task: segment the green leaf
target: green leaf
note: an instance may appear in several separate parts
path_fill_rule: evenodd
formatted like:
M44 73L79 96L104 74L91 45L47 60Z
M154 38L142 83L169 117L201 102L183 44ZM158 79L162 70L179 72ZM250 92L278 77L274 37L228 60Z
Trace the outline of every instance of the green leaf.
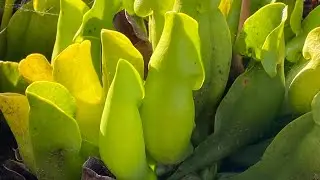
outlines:
M313 118L311 113L307 113L292 122L282 129L269 146L265 152L260 162L251 167L243 173L237 175L229 180L255 180L258 176L260 180L279 179L311 179L314 177L314 173L319 171L317 163L318 161L315 156L313 152L317 152L318 147L315 143L315 138L319 136L319 133L315 132L318 130L314 128ZM283 170L278 171L280 167Z
M75 35L82 22L83 16L89 9L89 7L81 0L60 0L61 2L60 12L57 27L57 31L55 43L52 56L52 60L65 49L68 45L72 44Z
M283 3L287 5L288 7L287 11L288 11L287 19L284 26L284 31L285 41L291 40L295 35L295 34L292 28L300 28L299 26L301 26L301 22L297 22L300 20L301 21L303 8L303 0L273 0L273 2L271 3L278 2ZM302 1L302 6L300 6L301 4ZM300 14L300 18L299 16ZM297 29L293 29L295 30Z
M213 165L205 169L201 172L201 176L202 180L211 180L215 179L216 176L218 171L218 164L213 164Z
M76 119L78 123L81 130L82 138L95 146L98 146L99 126L104 103L103 96L103 90L100 83L99 79L94 69L93 65L90 51L91 45L90 41L86 40L81 43L76 43L69 46L61 53L57 57L54 62L53 67L53 77L55 81L61 84L66 87L75 98L77 103Z
M2 0L0 6L0 43L0 59L4 59L3 58L5 54L7 42L6 37L6 29L11 18L13 14L13 7L12 5L16 2L13 0Z
M309 13L309 14L302 22L302 27L299 34L294 38L286 44L286 58L287 60L292 62L296 62L301 58L302 54L303 45L304 45L306 38L309 32L320 25L320 18L319 20L320 12L320 6L317 7Z
M33 6L34 10L38 12L39 13L47 13L49 11L54 12L56 12L54 13L59 12L60 4L60 0L33 0Z
M172 10L172 8L175 2L174 0L156 0L152 1L146 0L135 0L134 5L134 10L137 15L142 17L149 16L152 12L152 10L154 14L154 11L160 12L162 14L166 13L167 11Z
M244 146L255 142L263 137L269 132L283 102L285 91L284 81L281 73L278 73L276 77L271 78L264 70L258 62L254 62L257 63L252 67L248 69L236 79L225 96L220 103L215 115L214 133L208 136L206 140L199 144L192 155L182 162L177 170L168 180L176 180L191 172L195 172L204 168L211 164L215 163L229 156Z
M19 71L21 75L25 80L27 82L31 84L32 82L37 81L53 81L52 72L52 67L49 63L47 59L43 55L39 54L31 54L21 61L19 63Z
M277 0L252 0L248 1L250 4L250 15L255 13L261 9L263 7L271 3L273 3Z
M94 1L92 0L83 0L81 1L85 2L88 7L91 8L94 3Z
M234 44L234 42L236 38L238 32L238 28L240 17L242 5L242 1L244 0L233 0L227 18L226 16L227 22L229 26L231 37L232 44ZM229 0L225 0L223 1L227 1Z
M145 86L146 94L140 111L143 124L146 146L147 150L154 159L161 163L172 164L181 160L188 148L192 131L194 126L194 105L192 91L200 89L204 81L205 74L201 59L200 48L200 41L198 31L198 23L188 15L181 13L171 12L166 12L164 30L158 45L153 54L149 63L149 71Z
M293 8L290 19L290 25L293 32L297 35L300 33L302 27L301 26L303 12L304 2L303 0L295 0L294 10Z
M203 83L205 78L204 69L200 53L200 39L198 31L198 24L193 18L188 15L184 13L170 12L166 12L166 28L162 36L161 46L154 52L150 60L149 65L149 69L155 69L163 71L169 74L167 75L171 76L170 74L175 74L179 75L175 78L188 78L188 83L192 90L196 90L200 89ZM188 52L183 51L181 50L188 49ZM186 41L182 43L182 39Z
M303 20L302 25L304 32L308 34L310 31L319 26L320 22L320 20L318 19L320 12L320 8L318 5L316 8L311 11L307 17Z
M76 111L76 101L67 89L58 83L42 81L32 83L27 89L26 94L30 105L29 124L29 129L36 165L36 174L39 179L59 179L63 180L80 179L81 169L81 161L79 157L79 153L81 146L81 137L78 125L74 118Z
M313 116L314 122L317 124L315 125L320 125L320 110L319 112L320 108L320 93L318 92L314 97L311 103L311 108L312 106L311 111Z
M265 41L262 48L262 58L261 62L263 67L268 74L272 77L275 77L277 73L277 65L283 63L285 55L285 51L284 30L284 26L286 19L286 14L285 14L282 21L280 25L273 30L268 36Z
M311 103L313 97L320 89L320 84L318 81L314 81L314 77L320 75L320 68L311 66L314 64L310 63L309 63L300 71L294 79L289 87L288 96L290 104L293 110L293 113L298 114L302 114L307 112L310 111L310 101ZM318 62L320 59L317 59Z
M25 165L33 172L35 172L35 167L34 156L30 137L29 132L29 105L26 96L20 94L12 93L0 93L0 109L6 120L17 142L20 154L22 158Z
M116 67L120 58L127 59L137 70L141 78L145 77L144 76L144 63L143 58L139 51L135 48L131 42L126 36L119 32L105 29L103 29L101 33L102 47L102 61L103 85L105 97L107 95L109 88L114 77L116 71Z
M320 57L320 27L316 27L318 28L313 29L308 35L305 42L303 49L303 55L305 59L310 60L316 59Z
M100 41L101 35L101 29L114 29L113 23L113 19L116 14L121 10L121 0L96 0L93 5L91 9L84 14L82 22L74 38L74 42L81 42L85 40L90 40L92 44L91 47L91 54L95 70L99 78L101 78L101 39Z
M201 47L201 57L205 71L205 80L200 90L194 92L195 108L196 128L194 131L194 136L199 135L199 139L205 139L208 134L209 134L213 124L212 118L213 118L215 109L223 94L228 80L232 56L232 43L229 28L225 18L218 8L210 3L215 3L210 0L204 0L200 1L196 0L180 0L175 2L181 5L177 6L175 10L189 15L197 21L199 25L199 32ZM202 10L200 11L193 7L198 7Z
M152 12L153 3L152 1L144 0L135 0L134 3L134 10L135 14L136 14L141 17L145 17L150 15L154 12Z
M287 18L287 6L282 3L273 3L268 5L267 5L260 9L246 20L242 29L235 43L235 47L237 51L241 54L252 58L258 61L262 61L262 64L267 73L272 77L276 76L277 70L277 65L280 64L283 57L283 47L284 49L283 38L284 38L283 33L284 24Z
M155 49L161 36L164 27L165 17L165 13L172 10L175 2L175 0L152 0L154 1L146 0L135 0L134 5L134 10L137 15L143 17L149 16L150 14L149 23L149 38L152 44L153 49Z
M5 30L0 31L0 59L4 59L6 52L7 41L6 37L7 29L3 29Z
M0 92L9 92L24 93L25 89L27 88L27 84L24 80L22 76L20 75L19 70L18 68L19 64L15 62L12 62L0 61Z
M285 80L286 94L283 106L281 112L282 110L282 114L292 114L292 108L291 103L288 96L289 88L294 79L299 73L308 63L303 57L301 60L300 60L296 63L289 67L287 68L289 68L288 72L286 72Z
M116 68L115 77L112 82L109 93L108 93L103 113L100 129L100 155L102 159L111 171L119 179L145 179L151 169L148 166L146 158L142 124L139 112L139 108L141 104L144 94L143 81L142 83L141 75L135 70L134 66L127 61L122 59L120 59L117 64Z
M320 53L319 49L320 45L320 28L316 28L310 32L307 37L303 49L303 54L306 59L310 59L306 66L303 67L300 71L294 78L292 82L289 87L288 95L289 101L293 110L297 114L302 114L310 111L311 107L310 105L313 98L320 89L320 82L313 78L320 75Z
M301 116L293 121L280 131L265 152L260 162L251 167L243 173L230 179L231 180L252 180L258 177L262 180L277 179L315 179L320 171L319 157L314 155L320 150L320 146L318 142L318 138L320 134L319 123L319 93L316 94L312 101L312 111ZM277 171L280 169L281 167L281 171Z
M296 76L308 63L308 61L303 58L296 63L291 66L289 71L286 74L285 82L286 86L286 90L288 91L290 85Z
M266 149L270 144L272 142L273 138L269 138L271 139L264 140L260 140L260 141L242 148L238 151L234 153L230 156L228 158L227 165L231 166L231 165L235 168L241 168L239 169L246 168L247 168L253 165L258 162L261 158L263 154Z
M131 15L134 15L135 14L134 9L134 1L136 0L122 0L122 5L123 7L126 11L127 12Z
M285 19L279 17L283 17L283 11L285 7L285 4L279 3L274 3L265 6L260 9L246 20L240 33L236 41L236 49L240 54L245 55L249 57L252 57L257 60L261 60L262 47L266 39L270 33L282 23Z
M6 53L5 60L15 61L19 61L28 55L32 53L39 53L45 55L50 60L55 39L58 16L50 11L45 14L40 14L34 11L33 12L32 2L29 2L21 7L12 17L7 28L7 49Z

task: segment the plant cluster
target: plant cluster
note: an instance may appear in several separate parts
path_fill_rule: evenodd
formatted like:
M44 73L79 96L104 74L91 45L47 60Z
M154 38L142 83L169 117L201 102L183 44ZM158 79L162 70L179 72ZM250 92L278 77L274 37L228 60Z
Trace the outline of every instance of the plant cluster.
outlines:
M313 155L320 151L319 134L320 114L320 67L320 7L315 8L303 19L304 0L269 0L248 2L236 0L95 0L91 3L84 0L34 0L24 3L11 17L12 9L5 9L0 28L0 60L0 109L16 139L23 162L39 180L52 179L66 180L81 179L81 166L90 157L99 157L116 178L122 180L151 180L158 179L179 180L185 178L231 180L266 180L313 179L320 174L320 159ZM151 43L153 52L150 59L125 35L117 30L114 21L115 15L123 11L131 24L136 36ZM232 175L223 173L223 164L228 158L235 164L241 164L247 170ZM229 79L232 61L237 61L244 70L233 82ZM246 9L249 16L242 25L240 17ZM172 167L170 171L160 172L161 166ZM5 4L13 4L12 0L6 0ZM251 160L256 153L260 157ZM282 119L289 116L289 122ZM250 154L241 153L243 149Z

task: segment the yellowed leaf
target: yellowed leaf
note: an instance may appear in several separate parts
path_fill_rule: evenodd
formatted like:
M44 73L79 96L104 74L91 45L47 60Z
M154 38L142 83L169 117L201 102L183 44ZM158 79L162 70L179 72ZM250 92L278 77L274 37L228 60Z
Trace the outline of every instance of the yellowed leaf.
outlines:
M225 17L227 17L230 9L231 7L232 1L234 0L222 0L219 5L219 8L221 12L222 12Z
M54 61L53 66L53 77L55 81L65 86L71 93L76 99L77 103L77 107L76 120L77 120L84 140L94 144L98 146L98 141L100 121L104 103L103 99L102 88L98 76L95 71L92 61L91 54L91 42L88 40L86 40L81 43L76 43L69 46L65 50L60 53Z
M18 145L20 153L24 162L32 171L35 170L35 165L33 161L33 154L31 142L29 134L29 105L26 96L20 94L14 93L0 93L0 108L10 128L13 133Z
M105 29L101 30L102 50L102 62L103 86L105 94L106 95L113 79L115 75L116 69L117 64L120 58L125 59L133 65L143 79L144 75L144 64L143 57L140 52L139 52L125 35L119 32Z
M53 81L52 71L52 67L46 58L46 57L41 54L31 54L28 56L19 63L19 71L20 73L28 83L31 83L37 81Z

